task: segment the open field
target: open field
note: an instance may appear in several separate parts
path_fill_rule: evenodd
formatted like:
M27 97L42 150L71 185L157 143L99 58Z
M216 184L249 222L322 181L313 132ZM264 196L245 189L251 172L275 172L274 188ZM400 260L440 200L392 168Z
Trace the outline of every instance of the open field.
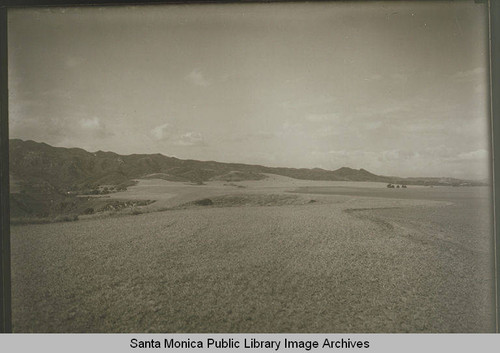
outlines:
M494 330L491 195L489 187L411 187L407 189L388 189L381 183L317 182L270 176L266 179L233 183L218 181L195 185L151 179L141 181L127 191L111 195L114 199L157 200L140 208L141 214L102 218L89 217L78 222L12 226L12 271L13 322L15 332L490 332ZM212 205L200 206L193 201L211 198Z

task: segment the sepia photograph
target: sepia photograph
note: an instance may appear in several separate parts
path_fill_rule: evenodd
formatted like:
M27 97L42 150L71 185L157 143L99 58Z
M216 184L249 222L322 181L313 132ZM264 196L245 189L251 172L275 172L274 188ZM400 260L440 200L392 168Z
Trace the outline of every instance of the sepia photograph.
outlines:
M319 2L232 3L10 8L8 12L8 96L12 331L16 333L488 333L496 331L493 194L487 2L472 1L433 1Z

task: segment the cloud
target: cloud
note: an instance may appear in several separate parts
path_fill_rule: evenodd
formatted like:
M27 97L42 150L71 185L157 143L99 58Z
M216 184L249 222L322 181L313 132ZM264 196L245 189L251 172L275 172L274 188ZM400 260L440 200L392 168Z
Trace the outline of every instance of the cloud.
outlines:
M489 152L484 149L480 149L474 151L463 153L461 153L456 157L460 160L470 161L473 160L484 160L489 158Z
M169 123L165 123L152 129L150 132L153 138L158 141L165 141L173 145L182 146L193 146L206 145L202 134L198 132L194 131L180 131Z
M377 81L381 79L382 79L382 75L378 74L375 74L365 78L364 80L367 81Z
M79 123L81 127L85 129L92 130L99 129L101 126L100 119L96 117L89 119L81 119Z
M328 152L328 153L336 158L340 158L344 160L360 161L366 163L370 160L376 160L380 162L387 162L408 160L417 158L421 155L417 152L406 150L388 150L376 152L372 151L354 150L332 150Z
M276 133L270 131L258 130L250 133L249 131L242 133L228 134L224 136L220 139L221 141L238 142L238 143L245 142L266 141L271 140L277 137Z
M464 71L460 71L456 73L451 76L454 80L462 82L465 81L469 81L474 80L479 77L484 75L486 71L484 67L478 67L473 69Z
M151 130L151 135L157 140L162 140L170 135L170 124L168 123L166 123L162 125L156 127Z
M379 156L379 160L382 161L397 161L410 160L421 157L420 156L418 152L406 150L387 150L382 152L381 156Z
M108 130L105 124L101 122L101 121L97 116L92 118L84 118L79 120L78 124L81 132L94 135L100 137L106 137L111 136L114 134Z
M488 160L491 154L485 149L480 149L468 152L457 153L451 148L444 145L425 148L418 151L407 149L390 149L378 151L356 150L331 150L325 153L330 157L331 165L333 169L343 166L347 166L353 168L364 168L377 174L390 175L405 177L412 176L416 177L420 176L451 177L470 179L479 179L488 177Z
M429 159L449 159L455 156L456 154L456 150L452 147L441 144L442 145L430 146L426 147L421 150L422 155L423 155Z
M194 146L205 145L204 141L203 136L201 133L197 132L187 132L178 137L174 142L174 144L182 146Z
M185 78L187 81L197 86L205 87L210 85L210 83L204 76L200 69L196 68L188 74Z
M358 155L357 156L361 155L363 156L367 154L367 152L361 151L351 150L353 151L343 150L331 150L327 152L330 154L339 157L350 157L354 155Z

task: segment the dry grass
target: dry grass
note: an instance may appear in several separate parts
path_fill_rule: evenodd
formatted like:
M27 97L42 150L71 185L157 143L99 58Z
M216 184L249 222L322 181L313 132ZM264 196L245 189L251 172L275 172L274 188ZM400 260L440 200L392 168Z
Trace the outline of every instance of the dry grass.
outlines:
M213 197L213 206L184 205L181 209L122 217L12 228L13 309L14 331L19 332L487 332L493 330L493 318L490 228L487 217L488 205L473 195L469 201L446 206L428 201L375 199L314 195L320 202L308 203L308 197L269 194ZM363 209L356 212L343 212L347 209Z
M304 204L308 202L308 199L303 198L296 195L270 194L232 194L228 195L217 196L210 198L206 198L193 201L177 206L176 208L181 209L189 208L195 206L231 207L252 206L277 206L299 204Z

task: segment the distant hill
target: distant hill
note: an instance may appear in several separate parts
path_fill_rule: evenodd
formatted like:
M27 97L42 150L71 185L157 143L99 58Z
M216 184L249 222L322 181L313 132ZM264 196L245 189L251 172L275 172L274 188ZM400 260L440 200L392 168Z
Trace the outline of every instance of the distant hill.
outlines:
M112 208L123 207L101 198L77 197L79 195L105 194L126 189L127 186L134 185L134 179L145 178L157 178L172 181L186 182L199 184L211 180L234 182L246 180L258 180L266 178L266 174L274 174L297 179L335 181L370 181L412 185L478 185L482 184L451 178L404 178L376 175L364 169L354 169L345 167L335 170L296 168L282 168L233 163L224 163L212 161L183 160L158 154L143 154L121 155L111 152L100 151L93 153L77 148L67 148L55 147L42 143L12 139L10 143L11 217L21 223L31 222L35 219L73 219L79 215Z
M158 154L143 154L121 155L111 152L100 151L93 153L77 148L67 148L55 147L42 143L12 139L10 143L10 175L16 182L15 188L19 190L43 192L79 192L105 185L120 187L127 187L132 179L157 177L173 181L202 182L213 180L237 181L242 180L257 180L265 177L264 173L275 174L303 180L356 181L370 181L407 184L430 185L457 185L471 182L450 178L405 178L375 175L366 170L343 167L336 170L272 167L233 163L224 163L212 161L183 160Z
M202 182L210 180L224 180L228 181L257 180L265 178L264 173L276 174L298 179L317 180L391 181L391 179L375 175L363 169L359 170L348 168L341 168L335 171L314 169L277 168L253 165L207 161L183 160L158 154L143 154L121 155L111 152L104 152L100 151L93 153L77 148L68 148L54 147L44 143L14 139L10 143L10 174L16 181L16 188L22 190L52 193L57 192L79 192L90 189L94 189L100 185L110 185L119 186L127 183L132 179L157 177L173 181Z

